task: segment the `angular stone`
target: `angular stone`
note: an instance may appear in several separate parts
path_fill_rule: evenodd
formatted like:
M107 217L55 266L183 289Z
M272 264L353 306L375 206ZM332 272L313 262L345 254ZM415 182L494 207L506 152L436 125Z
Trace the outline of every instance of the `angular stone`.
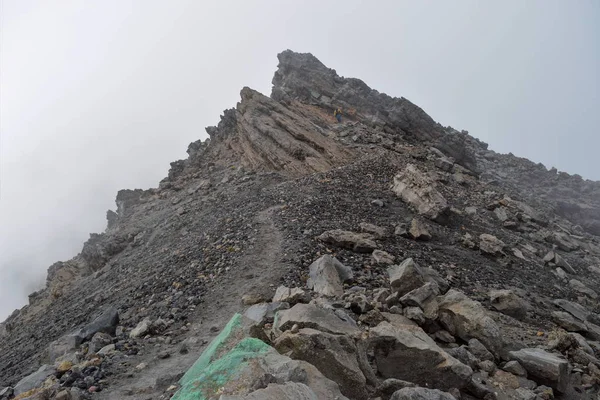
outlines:
M569 281L569 283L570 287L577 292L584 294L593 299L597 299L598 298L598 294L592 289L588 287L580 281L575 279L573 279Z
M38 387L42 385L47 378L54 374L55 370L54 366L46 365L42 365L37 371L23 378L15 385L14 390L14 395L17 396L28 391Z
M466 341L474 338L480 340L488 350L492 352L496 357L500 356L504 346L504 342L500 330L495 322L487 315L486 311L480 303L472 300L462 293L451 288L445 295L438 298L439 304L439 319L442 326L452 334Z
M264 303L256 304L251 306L245 311L244 316L249 319L260 324L267 322L271 322L274 318L276 312L280 310L289 309L289 303L281 302L274 302L270 303Z
M380 250L374 250L372 254L373 259L377 264L386 265L391 265L395 262L396 257L384 251Z
M511 373L517 376L527 377L527 372L519 362L514 360L511 360L506 363L503 368L504 371Z
M386 237L388 236L388 232L386 228L378 226L373 224L363 222L359 224L359 227L362 233L364 233L369 234L373 236L377 239L381 239Z
M594 349L593 349L585 338L581 335L573 332L574 333L569 333L569 337L570 335L578 344L581 349L588 354L593 355L591 356L595 355Z
M348 322L341 320L333 311L320 308L311 304L302 304L300 303L288 310L279 311L276 315L274 327L282 331L290 330L296 323L300 329L305 328L312 328L323 332L342 335L356 336L360 336L360 329Z
M369 234L361 234L338 229L327 231L318 236L318 239L326 243L332 244L340 247L345 248L361 253L370 253L377 248L377 244L371 239L373 237Z
M468 347L470 351L474 356L483 361L494 361L494 355L477 339L470 339L468 342Z
M587 328L584 322L576 320L572 315L566 312L560 311L556 311L551 313L552 319L555 323L569 332L586 332Z
M293 305L299 302L306 302L310 300L310 296L303 290L299 288L289 288L283 285L278 287L274 296L272 300L273 303L280 303L285 302Z
M366 379L360 368L358 361L357 349L353 339L342 335L335 335L308 328L304 328L297 333L286 332L276 340L274 346L281 354L285 354L293 359L306 361L318 368L325 376L338 384L342 393L350 398L363 399L368 398L366 387Z
M494 211L493 211L497 219L501 222L503 222L507 221L509 217L508 216L507 211L505 207L497 207L499 208L495 208Z
M139 322L137 326L131 331L129 336L132 338L142 337L148 333L152 324L151 318L147 317L146 318Z
M430 389L419 387L408 387L400 390L394 393L390 399L391 400L456 400L456 398L450 394L436 389Z
M408 164L404 170L396 175L392 187L392 191L404 201L416 209L419 214L427 218L434 220L438 220L445 216L449 208L446 200L440 192L436 189L433 181L427 175L423 173L413 164Z
M569 370L568 361L560 358L553 354L541 349L535 348L525 348L518 351L509 352L509 356L520 363L527 371L529 375L538 379L537 383L548 384L558 391L562 393L566 392L569 384Z
M446 352L464 364L468 366L473 369L476 369L480 360L472 354L469 350L467 346L463 345L461 346L447 349Z
M97 332L92 338L89 345L89 350L91 353L95 353L104 347L112 343L112 339L111 335L101 332Z
M91 340L95 333L102 332L110 335L114 335L119 321L119 314L117 308L111 307L106 310L89 324L76 333L76 335L81 341L78 345L84 341Z
M436 167L446 172L450 172L453 168L454 164L452 161L445 157L441 157L441 158L436 159L435 164Z
M411 222L408 232L411 237L416 240L420 240L427 241L431 240L432 236L427 229L425 225L422 221L415 217Z
M555 305L566 311L572 315L576 318L581 321L587 321L591 313L584 307L577 303L573 302L563 299L557 299L553 301Z
M479 236L480 240L479 247L482 252L487 254L494 255L494 256L503 254L503 248L507 245L495 236L488 234L482 234Z
M425 303L432 298L439 295L439 289L436 283L428 282L422 286L411 291L406 294L399 299L400 303L404 306L414 306L419 307L423 310L425 310Z
M492 307L496 310L519 320L523 320L526 316L530 306L526 301L517 295L511 290L492 290L489 295L490 297Z
M561 268L570 274L574 275L577 273L570 264L562 257L554 251L549 251L543 259L545 264L554 263L556 266Z
M420 287L425 283L424 274L418 264L414 262L412 258L408 258L399 265L394 265L388 268L388 273L392 290L398 293L398 296L402 296L410 291Z
M465 387L472 373L472 369L463 364L441 349L421 328L408 325L394 326L387 322L383 322L370 331L377 369L382 377L400 379L435 388L445 389Z
M328 255L324 255L311 264L309 268L309 278L307 282L307 287L320 294L333 297L343 295L343 283L334 264L338 260Z

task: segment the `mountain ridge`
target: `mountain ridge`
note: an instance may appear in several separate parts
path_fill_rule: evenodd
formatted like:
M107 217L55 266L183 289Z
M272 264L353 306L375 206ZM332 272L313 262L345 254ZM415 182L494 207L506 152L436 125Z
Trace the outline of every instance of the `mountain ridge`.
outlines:
M512 155L498 155L477 139L435 122L425 111L404 98L393 98L370 88L357 78L342 78L312 55L285 51L278 55L279 63L270 98L248 88L242 88L237 106L224 112L218 125L206 128L209 138L189 144L187 159L175 161L157 188L118 191L115 211L107 211L107 227L104 233L92 234L75 258L49 266L46 287L30 296L30 304L12 314L0 327L0 385L14 385L38 363L53 362L46 349L62 336L112 308L119 309L120 325L129 330L146 317L167 322L165 347L193 333L208 340L207 323L219 327L238 307L242 293L271 299L274 283L302 287L306 282L306 271L317 256L332 252L355 271L357 283L373 290L387 286L384 271L347 249L334 251L341 243L314 238L333 229L365 230L363 240L385 240L386 252L435 266L469 296L488 304L478 291L500 285L506 276L514 276L514 286L536 285L537 268L548 275L548 284L539 284L534 294L545 305L554 291L572 300L583 294L582 304L596 311L598 301L583 288L564 279L549 264L575 277L582 274L596 280L592 267L600 264L600 185ZM443 220L420 213L415 205L442 196L450 204L439 210ZM149 343L123 338L121 354L133 357L148 350ZM378 225L396 226L394 240L361 225L375 219ZM433 241L415 241L399 227L407 221L411 230L427 230ZM542 328L550 326L549 311L541 305L530 318ZM478 236L492 232L500 250L487 253L487 242L476 243ZM476 280L454 271L456 262L475 265ZM110 387L126 386L117 367L109 363L104 368L117 378ZM334 108L345 110L341 125L332 120ZM552 250L563 255L545 260ZM188 366L190 359L170 362ZM100 386L107 376L94 378ZM483 254L472 254L475 247Z

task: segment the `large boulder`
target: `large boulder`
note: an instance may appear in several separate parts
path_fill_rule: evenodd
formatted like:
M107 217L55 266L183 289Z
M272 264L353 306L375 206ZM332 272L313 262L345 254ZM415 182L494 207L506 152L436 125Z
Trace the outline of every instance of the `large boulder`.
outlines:
M324 296L339 296L343 295L343 282L353 280L353 274L350 268L345 266L334 257L328 255L324 255L310 265L309 270L309 278L307 282L307 287Z
M471 300L464 294L453 289L451 289L443 296L438 297L438 307L439 319L444 328L454 335L459 337L465 341L475 338L482 342L496 357L499 357L503 351L504 342L499 328L492 318L488 315L484 307L478 302Z
M114 335L116 331L116 328L119 322L119 314L117 309L113 307L110 307L101 314L90 323L74 334L78 339L79 343L90 340L98 332L106 333L110 335Z
M327 231L318 236L318 239L324 242L361 253L370 253L377 248L377 244L373 241L373 237L371 234L363 233L357 233L349 231L345 231L340 229Z
M376 366L380 375L385 378L396 378L439 389L462 388L467 384L472 373L471 369L445 352L418 326L406 325L393 325L387 322L383 322L370 331Z
M354 399L368 399L366 388L366 379L360 368L358 361L357 349L354 340L344 335L335 335L308 328L300 329L298 333L286 332L277 339L274 346L279 352L297 360L303 360L317 367L325 376L338 384L342 393L347 396Z
M542 349L536 348L525 348L518 351L513 351L508 354L512 359L518 361L527 371L529 375L535 378L538 384L545 384L550 386L562 393L566 392L569 384L569 365L568 361L557 356Z
M431 389L419 387L408 387L399 390L393 394L390 400L456 400L456 398L450 394L436 389Z
M241 315L236 314L217 337L209 345L194 364L179 381L181 387L172 398L174 400L219 398L224 399L288 399L292 400L309 399L332 399L349 400L339 392L338 385L321 374L318 369L311 364L282 355L262 341L250 336L252 324L247 322ZM269 384L285 385L289 382L305 385L293 385L281 391L274 388L269 389ZM311 390L306 390L305 386Z
M420 215L433 220L439 220L446 216L449 207L447 201L443 196L435 187L434 183L430 177L423 173L414 164L408 164L405 169L395 176L392 187L393 192L405 202L412 206Z
M425 282L425 276L422 270L416 262L412 258L408 258L399 265L390 266L387 270L391 286L393 291L397 292L398 296L402 296L409 292L422 286Z
M14 395L17 396L23 393L27 392L31 390L39 387L43 384L46 379L55 373L55 367L48 365L42 365L37 371L23 378L15 385L14 390Z
M342 320L331 310L321 308L312 304L297 304L288 310L278 311L274 324L274 328L281 331L285 331L290 329L296 324L300 328L312 328L323 332L354 337L360 336L360 329L348 321Z

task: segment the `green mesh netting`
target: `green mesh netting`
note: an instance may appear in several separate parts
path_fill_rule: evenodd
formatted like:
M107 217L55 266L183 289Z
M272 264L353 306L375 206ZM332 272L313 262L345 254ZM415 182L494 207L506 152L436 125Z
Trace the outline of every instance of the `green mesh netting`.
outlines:
M237 377L248 365L248 361L261 356L270 350L270 346L258 339L245 337L241 315L236 313L220 334L216 337L193 365L180 380L181 388L171 400L207 400L216 394L220 388Z

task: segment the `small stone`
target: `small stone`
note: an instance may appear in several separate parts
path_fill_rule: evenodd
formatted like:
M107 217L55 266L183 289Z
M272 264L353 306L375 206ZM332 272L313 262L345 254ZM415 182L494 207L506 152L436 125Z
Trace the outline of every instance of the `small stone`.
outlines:
M384 207L384 205L385 205L383 201L379 199L375 199L371 201L371 205L373 205L379 207Z
M384 251L375 249L372 254L372 257L375 263L382 265L391 265L395 262L396 257Z
M62 361L57 368L57 372L62 373L64 373L68 371L72 368L73 364L71 361Z
M265 300L263 296L259 294L254 293L250 293L243 296L242 297L242 303L245 305L252 305L264 302Z
M147 317L139 323L138 324L130 333L130 337L133 338L141 337L147 334L150 329L151 323L152 325L151 319Z
M495 236L488 234L482 234L479 236L480 240L479 247L482 253L484 253L495 256L504 254L502 249L507 245Z
M165 359L170 357L170 353L167 351L163 351L159 353L158 353L157 357L160 359Z
M424 223L420 219L414 218L411 222L408 232L413 239L426 241L431 240L432 236L427 229Z
M468 342L468 347L470 352L476 357L481 360L486 361L494 361L494 355L477 339L470 339Z
M136 370L140 371L146 368L147 366L147 364L142 362L143 363L138 364L135 368L136 368Z
M496 370L496 366L494 362L489 360L485 360L480 362L479 361L478 365L481 370L486 372L490 374L491 376Z
M300 329L298 324L294 324L291 329L290 328L291 333L295 334L299 332L299 328Z

